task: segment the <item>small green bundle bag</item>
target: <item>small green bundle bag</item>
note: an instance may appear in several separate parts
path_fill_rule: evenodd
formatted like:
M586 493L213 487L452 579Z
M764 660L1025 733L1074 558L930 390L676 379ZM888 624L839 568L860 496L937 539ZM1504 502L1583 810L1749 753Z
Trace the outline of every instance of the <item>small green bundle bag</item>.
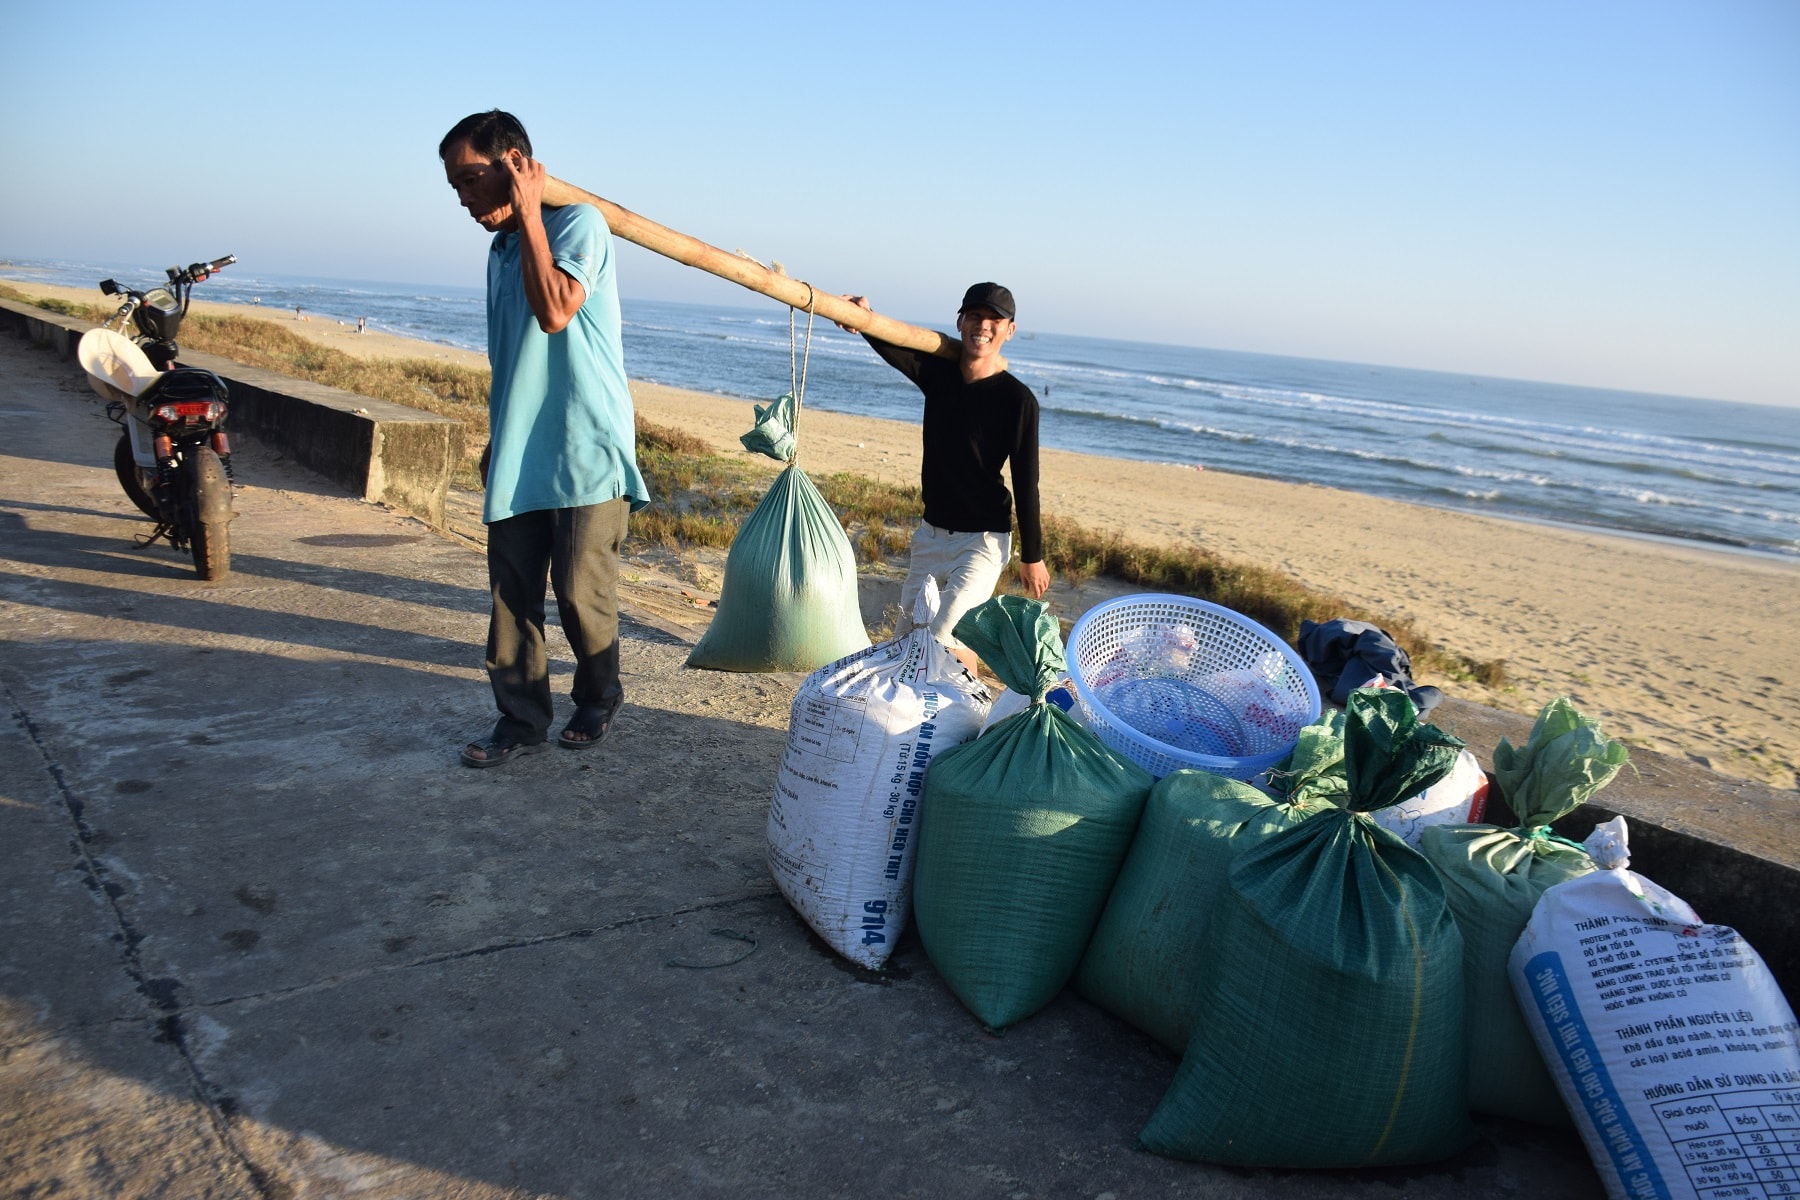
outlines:
M954 631L1008 687L1033 697L1031 706L988 729L979 738L938 754L926 775L914 871L913 920L928 956L952 992L989 1029L1003 1028L1033 1014L1053 999L1074 973L1109 894L1153 781L1147 771L1115 754L1043 695L1066 671L1057 622L1042 602L1001 595L968 612Z
M1467 1116L1462 1010L1462 943L1435 872L1418 852L1362 814L1413 795L1445 777L1463 743L1418 719L1410 698L1395 689L1369 689L1351 693L1345 732L1346 807L1323 812L1258 842L1234 858L1205 938L1202 988L1192 1035L1175 1080L1139 1138L1146 1149L1174 1157L1250 1166L1338 1168L1431 1161L1456 1153L1475 1136Z
M1128 855L1074 981L1077 992L1086 999L1131 1024L1178 1053L1188 1046L1207 959L1202 951L1207 921L1215 908L1232 860L1251 845L1335 807L1302 782L1286 800L1273 799L1250 785L1206 772L1179 769L1158 781L1151 792ZM1343 741L1326 725L1302 729L1299 744L1284 770L1295 780L1322 756L1341 761Z
M1629 759L1627 747L1600 734L1598 722L1579 713L1565 696L1545 704L1522 751L1503 738L1494 754L1495 777L1520 825L1511 831L1490 825L1436 826L1424 830L1420 848L1444 881L1448 901L1463 936L1470 1107L1477 1111L1558 1127L1572 1127L1572 1121L1517 1006L1508 970L1509 957L1541 896L1549 887L1595 870L1585 848L1552 835L1549 828L1610 782Z

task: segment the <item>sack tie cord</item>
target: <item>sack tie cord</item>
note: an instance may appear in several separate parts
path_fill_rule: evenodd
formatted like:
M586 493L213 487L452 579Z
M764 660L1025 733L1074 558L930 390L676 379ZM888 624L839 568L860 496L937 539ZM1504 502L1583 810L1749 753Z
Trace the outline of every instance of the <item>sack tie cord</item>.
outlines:
M791 428L795 436L795 452L792 461L797 464L798 456L797 426L804 393L815 314L816 294L811 284L807 282L808 300L806 308L808 315L804 347L798 350L798 365L796 370L797 342L795 308L790 306L789 316L790 334L790 393L794 399L794 414Z
M1581 843L1555 834L1549 825L1542 825L1527 830L1522 827L1517 831L1529 840L1554 844L1586 852L1585 846Z

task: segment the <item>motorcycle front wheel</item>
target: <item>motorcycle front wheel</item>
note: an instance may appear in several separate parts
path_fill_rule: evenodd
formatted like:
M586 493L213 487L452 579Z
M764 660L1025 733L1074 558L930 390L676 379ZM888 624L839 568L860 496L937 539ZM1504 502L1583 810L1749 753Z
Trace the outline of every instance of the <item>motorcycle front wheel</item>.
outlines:
M156 502L150 491L155 477L153 472L147 471L138 466L132 448L129 433L121 435L115 448L114 459L115 472L124 491L137 507L152 519L161 520Z
M198 447L190 453L183 465L187 474L188 528L187 532L190 549L199 578L204 581L216 581L224 578L230 569L229 523L232 518L230 484L220 457L209 447Z

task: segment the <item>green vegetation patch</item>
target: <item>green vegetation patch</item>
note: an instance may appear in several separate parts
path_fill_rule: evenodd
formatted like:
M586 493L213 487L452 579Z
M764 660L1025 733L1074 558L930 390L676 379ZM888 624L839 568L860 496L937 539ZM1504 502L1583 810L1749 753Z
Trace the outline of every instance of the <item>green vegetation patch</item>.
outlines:
M100 324L111 316L115 309L97 304L77 302L31 295L9 284L0 283L0 297L62 315Z

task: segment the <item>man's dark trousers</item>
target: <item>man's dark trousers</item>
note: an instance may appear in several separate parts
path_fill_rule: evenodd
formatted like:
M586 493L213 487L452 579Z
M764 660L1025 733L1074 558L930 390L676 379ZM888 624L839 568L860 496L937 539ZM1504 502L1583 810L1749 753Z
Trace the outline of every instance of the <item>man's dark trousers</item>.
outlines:
M493 605L487 651L487 666L500 715L495 734L527 742L543 741L555 716L544 639L546 575L554 592L563 629L577 662L572 691L578 709L597 710L609 716L621 702L617 588L621 547L627 528L630 501L622 498L590 506L527 512L488 524L488 562Z

